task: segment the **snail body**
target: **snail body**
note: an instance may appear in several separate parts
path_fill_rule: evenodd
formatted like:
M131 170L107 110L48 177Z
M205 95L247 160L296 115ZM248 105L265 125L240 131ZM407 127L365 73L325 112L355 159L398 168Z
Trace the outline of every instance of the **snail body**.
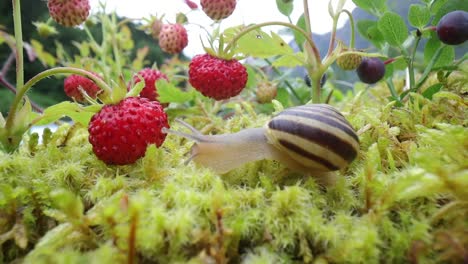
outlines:
M166 130L167 132L175 134L191 139L196 142L192 148L190 160L214 170L219 173L225 173L248 162L265 159L277 160L293 170L308 173L325 173L342 169L351 163L357 155L359 148L359 142L358 137L352 127L340 112L328 104L311 104L286 109L275 116L262 127L245 129L236 133L217 135L204 135L183 121L178 121L191 130L192 134L188 134L178 131Z

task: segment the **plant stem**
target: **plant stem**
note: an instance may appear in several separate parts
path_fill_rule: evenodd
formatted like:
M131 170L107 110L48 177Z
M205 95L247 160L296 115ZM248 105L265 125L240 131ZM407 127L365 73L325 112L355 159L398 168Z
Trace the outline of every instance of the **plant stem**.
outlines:
M309 43L312 49L315 60L318 65L321 61L321 59L319 51L313 40L313 36L311 26L309 8L308 0L303 0L304 18L306 29L307 38L311 40L307 43Z
M347 14L349 19L351 32L350 35L350 41L349 45L350 49L354 49L355 43L355 24L354 19L351 12L345 9L344 9L340 12L342 12Z
M17 111L24 94L26 92L24 86L24 66L23 43L22 34L21 15L21 11L20 0L12 0L13 8L14 30L16 43L16 51L15 49L16 57L16 86L18 90L16 95L10 108L9 114L6 122L5 126L7 133L11 133Z
M47 77L57 74L62 74L66 73L82 75L90 79L96 83L105 93L111 94L112 90L103 80L96 76L91 72L82 69L70 67L57 67L42 72L38 74L29 80L24 86L22 91L18 91L18 95L24 96L25 92L30 88L36 83L41 80Z
M410 55L410 60L408 64L409 75L410 79L410 89L412 89L415 84L415 78L414 67L414 63L415 57L419 43L421 39L421 37L422 36L418 35L416 36L416 40L414 44L412 52Z
M15 94L17 92L15 87L7 80L4 77L0 76L0 84L2 84ZM31 101L30 101L32 108L36 111L40 113L44 112L43 111L43 109L38 105L35 102Z

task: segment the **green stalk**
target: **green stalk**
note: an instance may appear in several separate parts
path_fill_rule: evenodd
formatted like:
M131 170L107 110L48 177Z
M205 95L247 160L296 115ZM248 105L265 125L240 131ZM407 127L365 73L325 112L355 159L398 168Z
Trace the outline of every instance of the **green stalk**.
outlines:
M412 52L410 55L410 60L408 63L408 67L410 82L410 89L414 89L413 88L415 84L414 62L418 46L421 39L421 35L417 35L416 40L414 44Z
M345 13L347 14L349 19L351 32L350 35L350 41L349 45L350 49L354 49L355 43L355 24L354 19L352 15L352 13L345 9L344 8L341 12Z
M304 17L306 29L306 36L312 40L308 43L310 44L310 42L312 43L311 47L313 51L313 54L315 58L316 63L320 63L321 61L320 54L318 49L314 43L312 33L310 18L310 15L308 7L309 7L308 0L303 0Z
M21 97L35 84L39 81L50 76L58 74L76 74L84 76L90 79L96 83L106 94L111 94L112 90L103 80L96 76L91 72L82 69L71 67L57 67L42 72L38 74L29 80L23 87L22 91L18 91L18 95L21 95Z
M12 0L13 8L14 29L16 44L16 82L17 92L10 109L8 117L5 126L7 133L11 133L17 111L22 99L25 92L24 83L24 62L23 45L22 32L21 15L21 11L20 0Z

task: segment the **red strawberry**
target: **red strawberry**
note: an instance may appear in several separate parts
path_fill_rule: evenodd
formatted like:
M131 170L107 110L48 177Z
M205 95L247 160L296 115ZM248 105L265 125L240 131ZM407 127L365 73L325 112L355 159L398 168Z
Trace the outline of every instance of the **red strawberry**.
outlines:
M108 164L124 165L133 163L138 159L144 156L146 149L149 144L155 144L159 147L165 140L166 134L161 131L163 127L169 128L167 116L162 107L158 102L139 97L128 97L114 105L106 105L97 113L92 117L88 128L89 134L89 141L93 147L93 151L99 159Z
M162 78L166 80L168 80L167 76L161 72L157 70L149 68L144 68L134 75L133 80L135 84L140 82L141 80L139 77L139 75L143 78L145 83L145 87L143 89L140 93L140 96L148 99L152 101L157 101L158 94L157 92L156 81Z
M226 60L215 57L209 54L204 54L202 55L198 55L193 58L189 66L189 81L192 86L206 96L219 100L226 99L237 95L242 91L246 84L247 80L247 72L245 67L235 59Z
M235 9L237 0L201 0L200 4L201 4L203 10L207 16L214 20L220 20L226 18L232 14Z
M87 18L89 14L90 9L90 5L89 0L48 0L48 3L47 3L50 15L58 24L69 27L75 26L80 24L84 22Z
M100 90L99 86L90 79L81 75L77 75L73 74L64 79L64 90L67 95L68 96L78 102L84 102L86 101L80 88L88 94L92 99L96 98L98 93ZM100 77L95 72L94 75Z
M186 29L180 24L164 24L161 29L159 36L159 44L162 50L166 52L171 54L175 54L179 53L187 46L188 42L188 37Z

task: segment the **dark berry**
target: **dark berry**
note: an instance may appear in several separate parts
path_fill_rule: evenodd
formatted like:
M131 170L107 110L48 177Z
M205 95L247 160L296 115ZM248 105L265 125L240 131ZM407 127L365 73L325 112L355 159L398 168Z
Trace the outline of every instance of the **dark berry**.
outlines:
M368 84L372 84L377 82L382 79L385 74L385 67L384 62L377 58L364 58L356 70L358 76L361 81Z
M439 39L442 42L449 45L458 45L464 43L468 38L468 12L459 10L448 13L442 17L436 27L436 31Z

